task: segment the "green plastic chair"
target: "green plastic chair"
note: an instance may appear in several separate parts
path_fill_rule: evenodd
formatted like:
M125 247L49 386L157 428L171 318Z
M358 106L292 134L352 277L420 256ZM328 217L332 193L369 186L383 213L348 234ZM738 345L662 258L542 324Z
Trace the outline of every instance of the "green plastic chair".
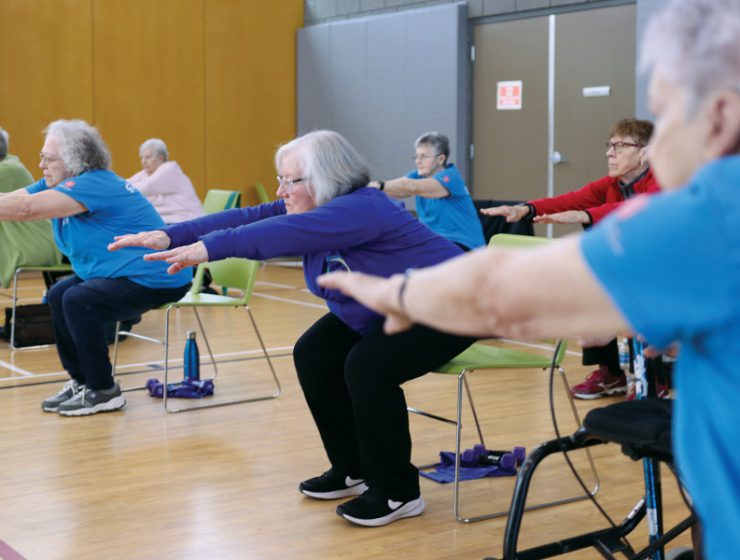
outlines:
M509 515L507 510L476 516L464 516L460 510L460 461L462 429L463 391L467 395L480 444L486 446L472 394L467 378L473 371L518 368L536 368L549 369L553 364L559 373L564 384L574 418L580 428L581 423L562 364L566 354L567 345L565 340L555 342L554 352L550 355L527 351L502 348L482 343L475 343L451 361L435 369L434 373L457 375L458 379L457 402L457 415L455 420L442 417L408 406L410 412L454 425L456 429L455 451L456 455L453 497L453 513L457 522L470 523ZM492 237L488 245L498 247L525 248L540 246L553 240L546 238L508 234L499 234ZM586 499L585 494L530 506L528 509L539 509ZM586 450L589 463L595 482L592 494L597 493L599 486L598 477L590 452ZM434 465L427 465L420 468L427 468Z
M23 266L16 268L13 276L12 293L11 327L10 340L10 346L12 350L27 350L47 347L49 345L41 345L18 347L15 344L16 313L18 299L17 295L18 285L18 278L21 272L67 272L71 274L73 270L70 264L64 263L60 264L41 266Z
M116 333L113 356L113 371L115 376L118 347L118 334L126 334L135 338L156 342L164 345L164 382L165 388L169 381L169 335L170 313L173 309L192 308L194 312L200 331L214 370L213 380L218 377L217 363L214 357L202 322L198 311L199 307L241 307L246 310L275 383L275 389L272 394L183 408L171 408L168 404L167 391L163 397L163 404L166 411L172 413L273 399L281 394L281 386L257 325L249 306L259 262L240 258L231 258L219 261L204 263L198 266L191 289L181 300L164 305L160 309L165 309L165 333L162 341L131 332L120 331L120 321L116 327ZM210 271L214 282L223 287L241 291L241 295L237 297L222 295L200 293L206 268Z
M271 202L271 199L262 183L254 183L254 188L256 192L259 202L263 204Z
M241 201L241 193L238 191L225 190L219 189L209 189L202 206L205 213L210 214L234 208L240 207Z

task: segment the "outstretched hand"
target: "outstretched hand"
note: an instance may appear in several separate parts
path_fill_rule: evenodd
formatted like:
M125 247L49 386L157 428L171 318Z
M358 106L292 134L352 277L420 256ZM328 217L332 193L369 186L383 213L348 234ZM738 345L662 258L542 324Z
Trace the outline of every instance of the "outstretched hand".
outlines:
M108 251L114 251L126 247L143 247L160 251L168 248L171 243L170 237L164 232L160 230L151 230L153 231L140 232L136 234L130 234L114 237L114 242L108 245Z
M503 216L508 223L516 222L524 218L529 212L529 206L518 206L502 205L500 206L490 207L481 209L480 212L485 215L492 216Z
M388 279L356 272L346 272L340 271L319 276L318 283L322 287L341 291L365 306L386 317L384 328L385 334L395 334L409 329L413 323L400 308L399 296L398 292L403 280L403 275L396 275Z
M175 248L171 250L158 252L144 255L144 260L151 261L164 261L172 265L166 270L170 274L175 274L183 269L187 267L196 265L208 261L208 252L205 245L201 240L196 243Z
M556 213L539 215L533 218L533 222L545 224L590 224L590 218L587 212L575 210Z

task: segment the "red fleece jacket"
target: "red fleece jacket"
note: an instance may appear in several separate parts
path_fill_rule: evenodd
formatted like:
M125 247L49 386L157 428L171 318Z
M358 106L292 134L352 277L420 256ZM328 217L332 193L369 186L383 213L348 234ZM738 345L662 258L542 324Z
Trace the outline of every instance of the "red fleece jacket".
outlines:
M624 201L618 182L618 178L607 176L587 184L579 190L549 198L545 198L529 201L534 206L537 215L557 213L572 210L583 210L589 213L594 224L598 222L615 209ZM660 192L660 188L652 174L652 170L648 169L647 174L633 185L635 194Z

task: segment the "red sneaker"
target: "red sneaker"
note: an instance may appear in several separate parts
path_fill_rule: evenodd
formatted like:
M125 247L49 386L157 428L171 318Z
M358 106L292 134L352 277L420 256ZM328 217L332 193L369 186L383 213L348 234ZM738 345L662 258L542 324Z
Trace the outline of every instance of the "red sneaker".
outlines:
M571 387L571 392L574 397L582 399L593 399L619 393L626 393L627 389L627 380L625 375L614 376L609 373L608 368L601 367L587 376L584 382Z

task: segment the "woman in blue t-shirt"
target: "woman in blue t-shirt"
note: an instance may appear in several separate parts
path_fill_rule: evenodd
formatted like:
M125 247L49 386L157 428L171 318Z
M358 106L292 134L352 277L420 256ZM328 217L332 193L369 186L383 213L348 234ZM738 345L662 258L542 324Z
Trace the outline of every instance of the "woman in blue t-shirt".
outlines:
M420 494L418 469L411 463L411 446L406 405L401 384L421 376L454 357L473 342L471 338L448 335L419 325L396 337L384 334L380 316L338 291L322 289L315 281L320 274L337 268L368 272L387 277L410 269L433 265L460 254L461 250L414 219L405 209L376 189L366 187L370 175L367 166L349 142L334 131L315 131L281 146L276 155L279 200L250 208L234 209L138 235L120 237L111 249L139 246L168 251L144 256L148 260L165 260L173 273L199 263L235 256L259 260L303 253L304 274L310 292L326 300L330 312L316 322L294 345L294 361L302 389L322 439L331 467L326 473L300 483L299 490L307 496L319 499L355 498L337 507L337 513L348 521L367 526L377 526L422 513L426 504Z
M80 416L121 409L126 403L118 384L114 383L105 332L105 322L132 320L146 311L179 299L188 291L191 276L186 273L169 276L163 263L145 263L140 256L150 251L140 248L131 248L119 253L110 253L106 248L116 233L137 231L163 226L164 222L144 196L110 170L111 159L106 145L95 128L80 120L58 120L48 126L40 160L43 179L29 186L0 197L0 220L25 221L51 218L55 241L60 250L71 262L74 273L53 285L48 294L57 349L62 365L71 378L58 393L43 401L42 410L68 416Z
M370 185L384 191L389 196L400 199L414 195L416 211L420 220L433 231L453 242L465 251L472 250L485 244L482 227L468 189L457 167L449 162L450 150L449 138L437 132L428 132L421 135L415 142L415 152L414 161L416 169L399 178L385 181L374 181Z

